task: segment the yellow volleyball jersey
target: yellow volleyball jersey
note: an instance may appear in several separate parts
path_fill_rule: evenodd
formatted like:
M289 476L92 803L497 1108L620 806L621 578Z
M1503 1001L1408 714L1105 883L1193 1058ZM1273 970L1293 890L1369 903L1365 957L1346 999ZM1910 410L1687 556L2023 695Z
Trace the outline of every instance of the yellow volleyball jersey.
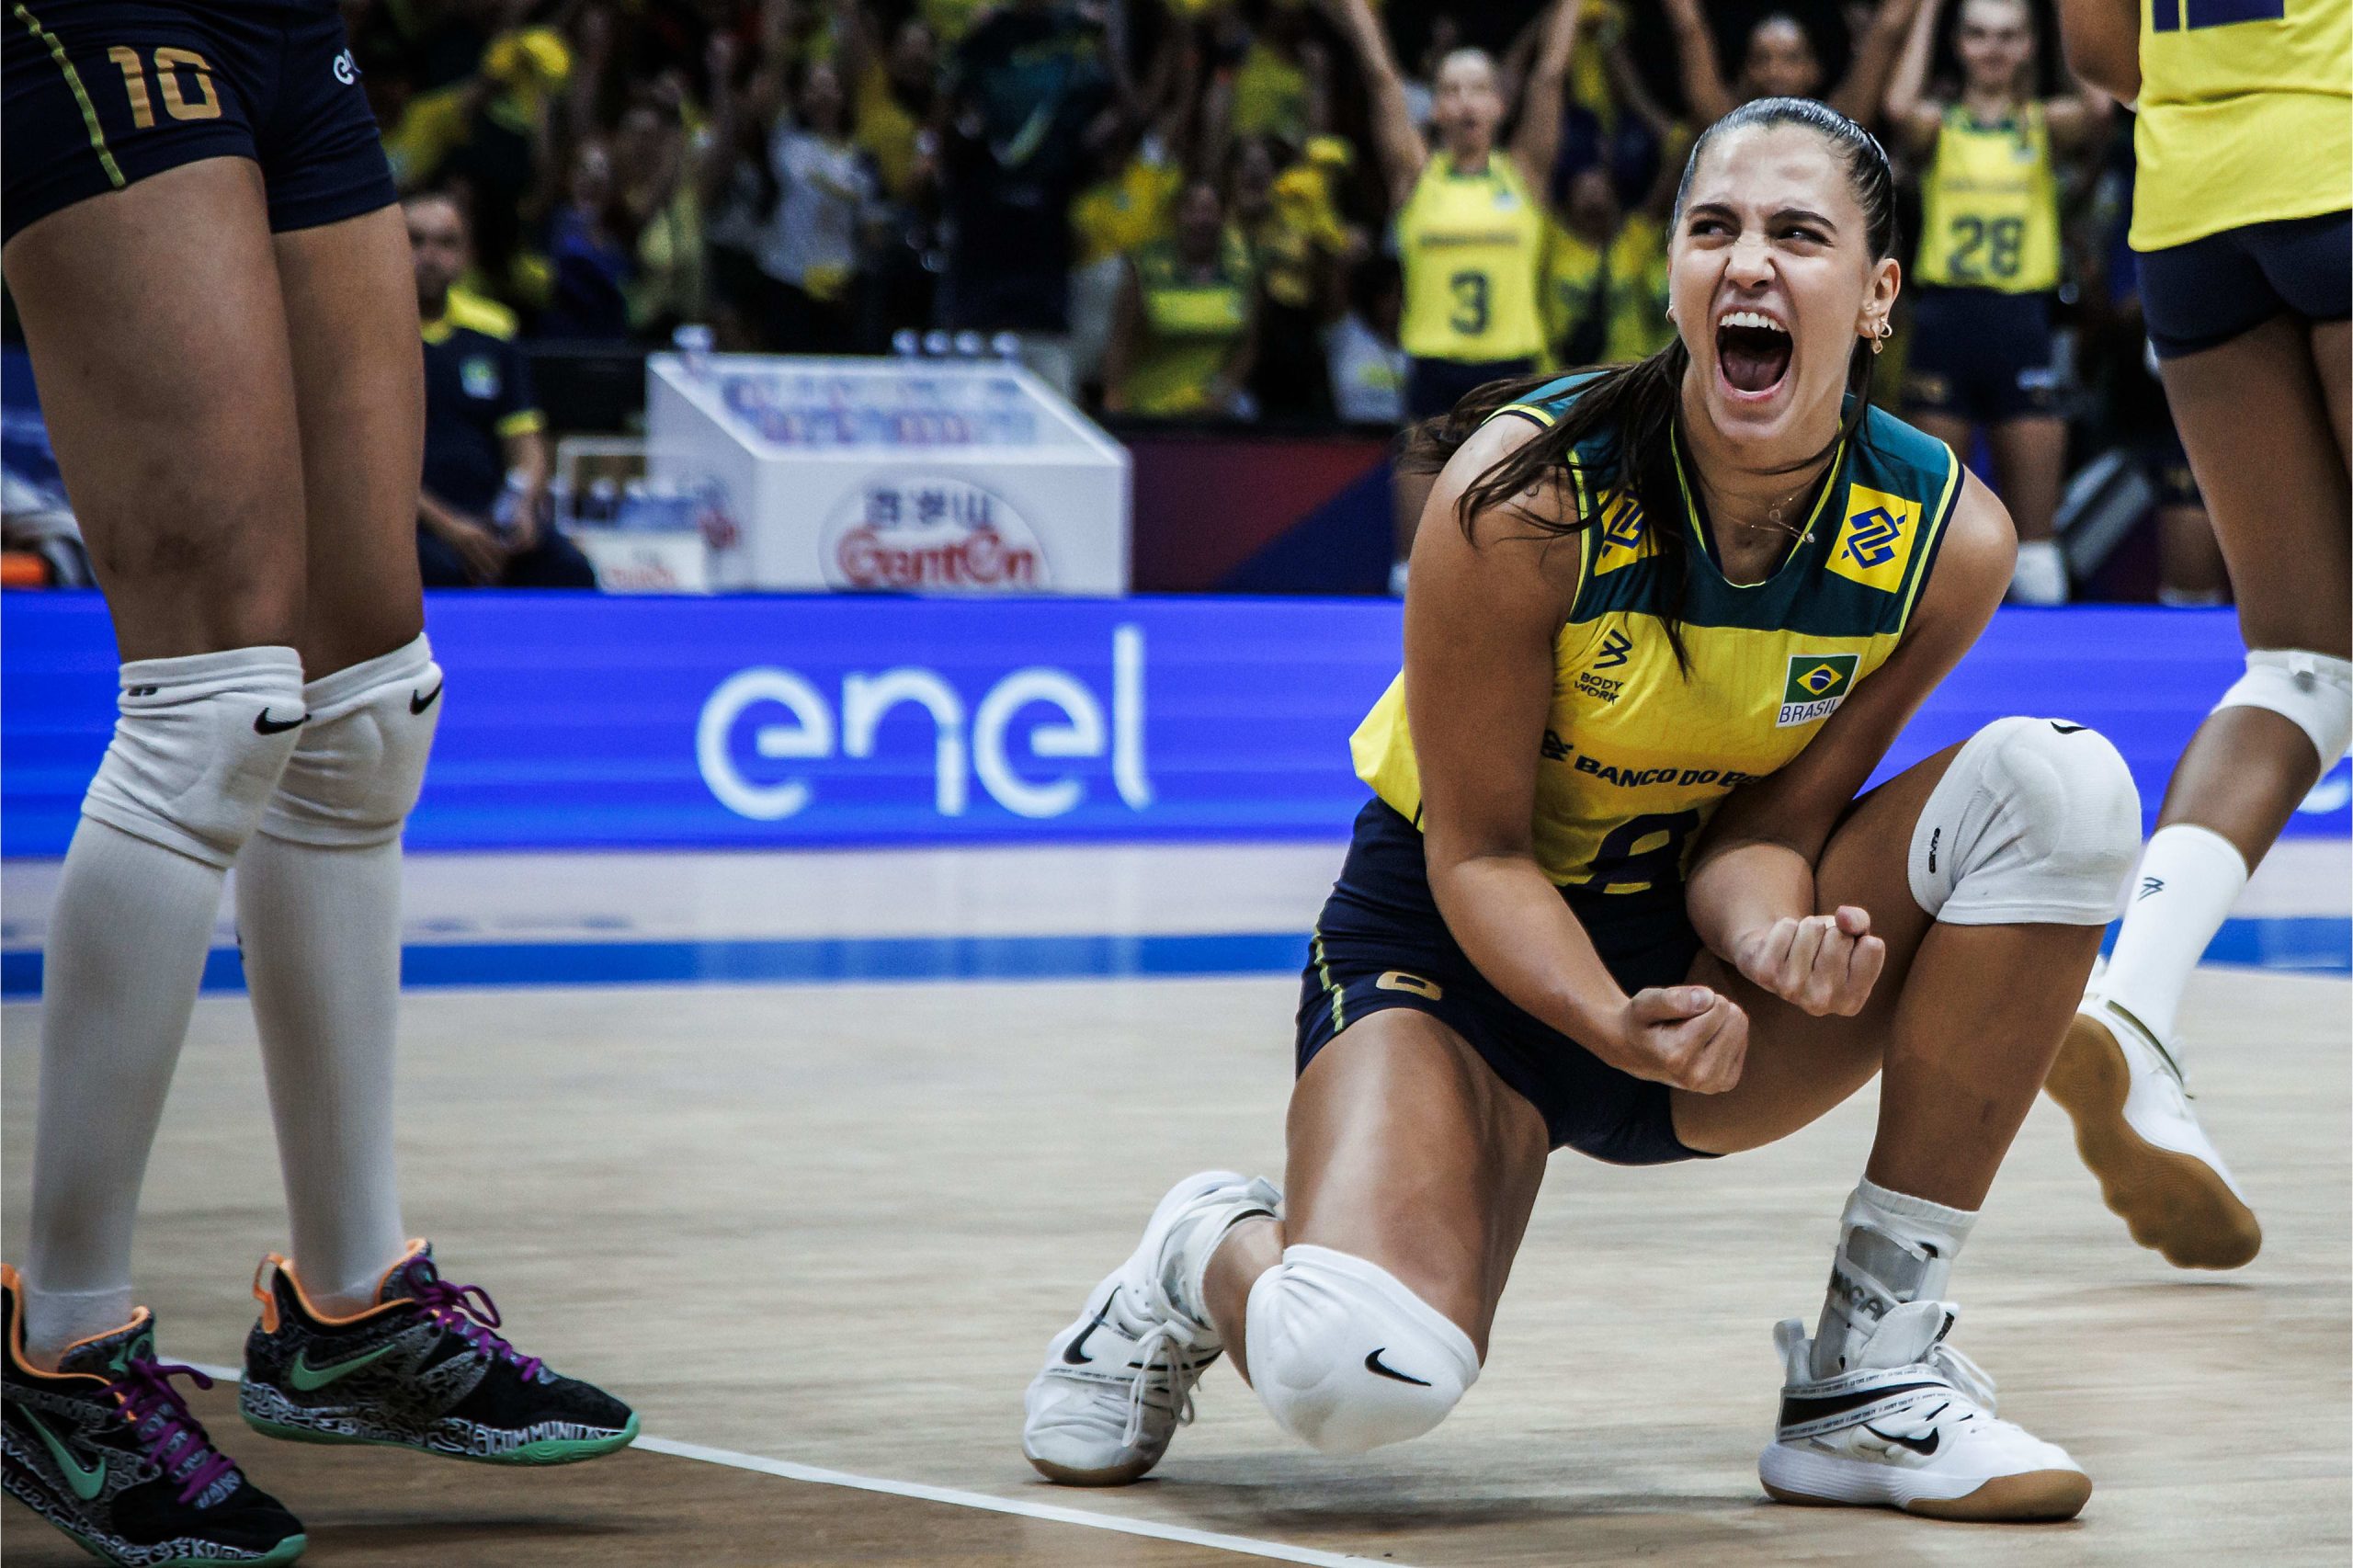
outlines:
M1540 279L1546 247L1544 214L1506 153L1493 151L1482 174L1459 173L1444 151L1432 154L1394 222L1405 289L1399 341L1407 353L1421 358L1476 363L1540 356L1546 343L1540 304Z
M1923 284L1984 289L2008 293L2040 293L2059 287L2061 259L2058 187L2044 111L2040 104L2028 104L2011 119L1982 125L1961 105L1946 109L1930 165L1922 180L1923 217L1915 276Z
M1229 230L1222 245L1219 266L1207 280L1191 277L1168 241L1147 245L1134 255L1143 313L1144 335L1123 388L1128 412L1147 415L1176 416L1213 412L1209 392L1211 381L1229 360L1248 327L1253 275L1246 249L1239 236Z
M2353 204L2353 8L2344 0L2142 0L2141 87L2134 134L2137 177L2130 244L2142 252L2178 245L2227 229L2338 211Z
M1679 882L1689 847L1731 789L1787 767L1821 731L1824 721L1893 653L1930 572L1960 488L1961 469L1949 447L1873 407L1855 439L1841 449L1800 537L1773 575L1751 586L1728 583L1715 562L1688 481L1675 518L1651 519L1629 492L1587 494L1578 475L1580 575L1573 604L1554 643L1556 673L1535 799L1534 846L1540 866L1555 884L1623 894ZM1422 797L1400 675L1355 733L1350 744L1358 774L1390 805L1419 825ZM1563 377L1506 411L1550 425L1586 377ZM1689 584L1678 608L1654 529L1679 530ZM1679 607L1689 672L1679 669L1663 624ZM1571 465L1590 461L1606 438L1580 443Z

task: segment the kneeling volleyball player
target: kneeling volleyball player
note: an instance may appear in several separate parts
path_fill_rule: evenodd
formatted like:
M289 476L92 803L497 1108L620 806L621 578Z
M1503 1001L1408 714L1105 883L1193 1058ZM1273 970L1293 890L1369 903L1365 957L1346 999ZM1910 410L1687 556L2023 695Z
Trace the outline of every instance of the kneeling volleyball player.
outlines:
M1203 1368L1227 1351L1282 1428L1324 1452L1356 1453L1433 1428L1478 1379L1492 1320L1552 1148L1635 1165L1734 1153L1789 1135L1883 1074L1878 1136L1842 1216L1818 1326L1779 1325L1785 1380L1761 1478L1775 1498L1983 1519L2063 1518L2082 1508L2092 1483L2063 1449L1995 1415L1991 1381L1949 1345L1953 1270L1995 1172L2057 1050L2136 848L2139 801L2115 747L2071 722L2008 717L1856 799L1907 719L1980 634L2007 586L2016 543L2005 511L1943 446L1868 404L1870 366L1898 289L1891 171L1869 133L1816 102L1767 98L1740 108L1702 136L1682 178L1671 255L1676 343L1628 369L1487 388L1417 436L1417 454L1440 472L1414 562L1402 676L1355 735L1357 767L1372 788L1305 969L1289 1126L1289 1192L1221 1170L1181 1181L1155 1210L1136 1252L1091 1292L1028 1392L1024 1450L1045 1475L1078 1484L1133 1481L1164 1454Z

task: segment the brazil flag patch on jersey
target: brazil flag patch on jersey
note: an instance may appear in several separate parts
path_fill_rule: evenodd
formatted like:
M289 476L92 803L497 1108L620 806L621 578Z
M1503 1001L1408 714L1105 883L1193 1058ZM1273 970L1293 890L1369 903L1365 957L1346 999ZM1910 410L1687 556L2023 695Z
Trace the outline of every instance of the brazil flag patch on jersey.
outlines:
M1874 589L1894 594L1900 590L1919 530L1922 506L1917 501L1859 484L1851 485L1842 525L1827 567L1833 573Z
M1775 726L1784 728L1824 718L1840 705L1852 686L1859 658L1857 653L1799 653L1789 655L1783 695Z

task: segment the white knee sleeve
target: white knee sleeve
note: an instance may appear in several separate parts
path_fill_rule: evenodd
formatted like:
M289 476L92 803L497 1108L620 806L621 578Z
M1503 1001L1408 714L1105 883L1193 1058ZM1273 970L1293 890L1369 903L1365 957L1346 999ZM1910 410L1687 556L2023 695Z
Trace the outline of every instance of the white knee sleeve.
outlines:
M2301 728L2313 743L2324 770L2333 766L2353 742L2353 663L2329 655L2298 650L2253 650L2246 654L2245 674L2216 704L2216 710L2236 706L2263 708L2280 714Z
M303 688L311 717L260 826L271 837L313 846L352 847L383 844L397 837L417 797L442 706L443 676L423 634L397 650L320 678Z
M1921 908L1942 922L1957 925L2027 924L2104 925L2121 912L2125 883L2140 846L2139 795L2126 763L2112 744L2096 731L2060 721L2011 717L1989 724L1963 745L1927 802L1912 836L1908 868L1911 891Z
M121 665L119 715L112 738L83 804L83 814L142 839L224 869L231 864L256 827L300 736L305 710L300 657L288 646L257 646L180 657L131 662Z
M1476 1380L1481 1369L1472 1343L1462 1331L1381 1267L1355 1256L1310 1244L1287 1247L1281 1264L1262 1275L1252 1288L1247 1307L1247 1361L1252 1381L1264 1404L1286 1431L1326 1454L1352 1454L1418 1436L1438 1426Z

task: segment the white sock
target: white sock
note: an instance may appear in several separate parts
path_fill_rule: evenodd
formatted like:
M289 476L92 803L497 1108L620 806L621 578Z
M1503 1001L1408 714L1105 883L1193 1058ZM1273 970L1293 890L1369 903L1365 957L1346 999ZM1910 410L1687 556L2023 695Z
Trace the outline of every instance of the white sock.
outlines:
M1815 1378L1830 1377L1846 1368L1875 1331L1888 1310L1908 1301L1941 1299L1954 1261L1978 1215L1887 1188L1866 1179L1859 1181L1842 1213L1839 1242L1812 1353L1812 1369Z
M2165 1041L2170 1051L2179 1003L2189 975L2249 880L2249 869L2237 848L2222 835L2195 824L2177 824L2157 830L2144 850L2121 927L2098 991Z
M394 1051L400 970L401 826L415 795L438 711L416 710L415 695L438 691L441 675L422 635L400 650L313 680L303 690L313 719L268 812L237 866L237 917L251 1000L260 1039L290 1221L292 1260L305 1290L324 1312L346 1314L372 1305L381 1276L405 1254L393 1138Z
M42 1366L73 1342L120 1326L131 1314L131 1242L143 1173L192 1011L220 903L223 871L86 816L77 825L63 863L45 949L37 1122L31 1184L31 1218L24 1277L26 1349Z
M380 1276L404 1253L392 1132L395 1024L400 952L400 844L333 849L290 842L264 832L251 839L236 870L237 917L254 1015L259 1033L290 1222L292 1257L306 1292L324 1310L343 1314L370 1306Z
M2021 540L2018 547L2012 581L2006 597L2014 604L2052 606L2066 604L2070 593L2066 565L2060 543L2056 540Z

